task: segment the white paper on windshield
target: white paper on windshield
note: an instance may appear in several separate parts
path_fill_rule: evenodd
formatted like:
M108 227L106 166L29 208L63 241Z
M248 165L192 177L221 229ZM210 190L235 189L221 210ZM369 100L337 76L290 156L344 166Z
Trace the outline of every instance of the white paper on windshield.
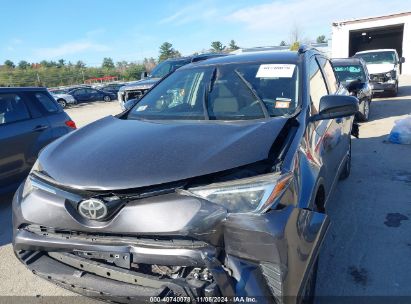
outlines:
M139 106L136 111L139 112L146 110L146 108L149 106L146 105L142 105L144 106Z
M291 78L293 74L295 68L295 64L261 64L259 68L256 75L256 78Z

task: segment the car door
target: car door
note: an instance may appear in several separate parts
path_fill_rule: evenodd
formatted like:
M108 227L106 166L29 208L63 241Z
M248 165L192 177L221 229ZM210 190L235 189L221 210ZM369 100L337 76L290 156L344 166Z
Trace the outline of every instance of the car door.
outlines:
M93 89L86 89L86 91L89 95L89 101L98 101L103 99L103 98L102 94L103 95L99 90Z
M32 108L30 106L26 96L22 93L0 93L0 187L0 191L11 187L11 189L25 178L36 159L40 148L39 143L43 134L49 127L48 121Z
M71 92L71 93L77 101L82 102L87 101L87 97L85 89L78 89Z
M314 122L313 121L315 133L311 137L313 141L312 148L314 149L313 153L315 156L317 162L320 166L320 176L324 179L324 183L327 193L331 190L338 165L340 157L336 148L341 138L341 131L337 123L332 119L327 119ZM323 73L315 56L311 56L309 64L309 85L311 104L311 115L318 114L321 97L328 94L328 87Z
M336 137L335 139L336 143L335 148L336 149L335 153L337 156L337 169L344 160L349 150L350 145L351 141L351 131L353 119L353 116L333 119L334 128ZM348 94L348 92L343 85L340 86L331 63L328 59L318 55L317 59L321 67L327 86L329 94Z

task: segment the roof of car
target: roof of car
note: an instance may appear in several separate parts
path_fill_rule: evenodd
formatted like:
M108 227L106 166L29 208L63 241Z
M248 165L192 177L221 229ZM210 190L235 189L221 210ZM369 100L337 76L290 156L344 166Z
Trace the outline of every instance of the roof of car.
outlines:
M0 87L0 92L17 92L34 91L46 91L48 90L44 87Z
M164 61L192 61L197 58L202 59L212 58L217 57L221 57L229 55L230 54L218 53L202 53L204 54L200 54L188 56L173 58L169 58L166 60Z
M360 65L364 64L364 63L363 59L359 58L356 58L353 57L349 58L336 58L331 60L334 65L344 66L355 65Z
M373 52L371 53L377 52L381 52L392 51L396 52L396 50L394 49L375 49L373 50L369 50L357 52L355 53L358 54L370 53Z
M194 66L213 65L233 63L259 62L273 62L273 61L281 63L297 63L299 56L298 52L288 51L265 51L263 52L256 52L244 53L236 55L217 57L212 58L196 63L190 64L180 68L180 69L184 69L189 68Z

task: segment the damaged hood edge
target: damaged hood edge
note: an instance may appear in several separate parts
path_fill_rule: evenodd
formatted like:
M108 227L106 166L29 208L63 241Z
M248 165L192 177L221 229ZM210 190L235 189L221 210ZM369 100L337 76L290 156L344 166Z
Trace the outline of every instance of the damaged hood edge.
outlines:
M58 184L71 188L93 190L123 190L163 184L211 174L250 164L267 158L272 145L288 119L281 117L258 121L224 122L168 122L129 120L123 120L108 116L67 135L55 141L45 148L39 157L39 162L44 172Z

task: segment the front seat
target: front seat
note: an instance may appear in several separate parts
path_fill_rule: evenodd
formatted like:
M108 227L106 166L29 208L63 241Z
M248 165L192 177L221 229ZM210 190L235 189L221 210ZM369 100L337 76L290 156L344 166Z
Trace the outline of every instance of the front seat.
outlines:
M239 104L238 100L231 92L224 83L216 83L212 92L209 99L211 101L211 105L208 106L211 107L210 116L216 119L219 119L219 117L223 117L230 114L234 114L238 113L239 109Z

